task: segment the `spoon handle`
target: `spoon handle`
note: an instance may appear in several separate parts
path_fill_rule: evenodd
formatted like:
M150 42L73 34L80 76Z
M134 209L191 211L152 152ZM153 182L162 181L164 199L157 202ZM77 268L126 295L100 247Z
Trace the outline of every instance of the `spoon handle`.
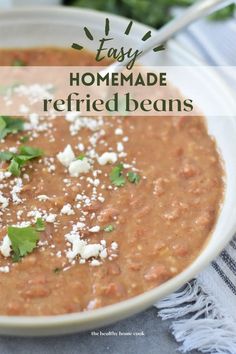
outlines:
M181 15L175 18L165 25L157 32L156 36L152 38L138 49L143 52L139 55L139 58L150 50L159 45L163 43L174 35L178 32L182 30L191 24L195 21L216 11L228 5L234 1L231 0L199 0L191 6L186 9ZM110 73L119 71L123 67L130 61L126 59L122 62L116 62L110 65L105 69L100 72L103 74Z

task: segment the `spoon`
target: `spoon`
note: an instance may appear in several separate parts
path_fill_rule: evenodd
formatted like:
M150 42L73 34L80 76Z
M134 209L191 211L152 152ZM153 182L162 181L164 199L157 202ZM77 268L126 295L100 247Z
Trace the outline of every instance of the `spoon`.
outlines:
M182 30L197 20L214 12L228 5L234 1L230 0L199 0L191 6L186 9L181 15L172 20L161 28L157 33L155 37L151 39L141 47L139 49L140 53L139 58L155 47L163 43L180 31ZM116 62L110 65L99 73L103 74L101 75L111 74L114 72L119 72L123 67L127 65L130 59L125 58L127 59L122 62Z

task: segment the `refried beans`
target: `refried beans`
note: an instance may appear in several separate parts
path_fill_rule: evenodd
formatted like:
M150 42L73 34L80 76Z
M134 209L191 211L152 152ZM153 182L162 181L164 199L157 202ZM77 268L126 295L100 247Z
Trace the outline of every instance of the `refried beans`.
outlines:
M95 309L133 297L157 286L178 274L196 258L204 246L216 222L224 190L223 170L215 142L208 134L204 119L199 117L83 117L69 112L65 117L47 118L32 114L12 121L10 117L0 117L0 197L0 315L54 315ZM23 50L0 50L0 65L95 65L91 55L69 50L50 48Z

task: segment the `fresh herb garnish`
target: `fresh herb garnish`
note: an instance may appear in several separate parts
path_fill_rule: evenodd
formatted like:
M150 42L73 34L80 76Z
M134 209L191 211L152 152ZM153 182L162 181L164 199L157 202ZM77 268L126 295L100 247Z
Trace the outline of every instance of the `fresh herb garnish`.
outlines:
M8 171L11 172L12 175L17 177L19 176L21 171L20 170L20 165L18 163L15 159L14 157L11 161L9 168L8 166Z
M41 149L28 146L21 146L19 150L20 157L21 156L29 157L27 158L30 159L42 156L43 152Z
M14 59L14 60L12 64L12 66L26 66L26 63L22 60L18 58Z
M41 218L37 218L35 225L35 227L36 231L40 232L45 231L45 223L43 219Z
M129 173L128 171L127 178L128 176L128 181L131 183L138 184L141 178L140 175L137 174L137 173L130 171Z
M39 240L39 234L34 227L30 226L26 227L17 227L9 226L8 229L8 236L11 241L12 248L13 252L13 260L14 262L18 262L21 258L32 252L36 247Z
M103 229L105 232L111 232L116 228L114 226L110 224L110 225L105 226Z
M14 154L9 151L4 151L6 152L0 152L0 161L9 161L13 158Z
M5 161L10 161L10 164L8 168L8 171L12 173L13 176L19 176L21 172L21 168L27 163L27 161L40 157L43 155L43 151L41 149L35 148L28 146L21 146L18 153L14 154L8 151L2 152L0 154L0 160Z
M123 164L118 164L120 165L115 166L112 170L110 174L110 179L113 185L118 186L116 187L121 187L125 185L126 180L124 175L123 174L123 168L124 170Z
M135 20L156 28L160 28L162 26L172 18L172 8L178 6L183 7L192 5L196 0L160 0L158 1L148 0L83 0L64 0L65 5L72 5L80 7L92 8L98 10L122 15ZM231 4L224 9L217 12L213 18L221 20L232 17L233 18L235 12L236 6L235 4Z
M29 140L29 136L25 135L25 136L20 137L20 142L24 143L28 141Z
M24 124L23 120L18 118L14 118L7 116L0 116L0 140L4 138L9 134L11 133L14 134L18 132L23 130Z
M124 176L123 171L124 167L123 164L119 164L113 168L110 174L110 179L112 183L113 184L118 187L121 187L125 185L126 181L126 176ZM142 177L138 174L132 171L131 171L127 173L127 178L130 183L138 184L141 178Z
M75 159L79 160L83 160L85 158L85 154L81 154Z
M62 270L62 268L57 267L53 269L53 272L56 274L60 273Z

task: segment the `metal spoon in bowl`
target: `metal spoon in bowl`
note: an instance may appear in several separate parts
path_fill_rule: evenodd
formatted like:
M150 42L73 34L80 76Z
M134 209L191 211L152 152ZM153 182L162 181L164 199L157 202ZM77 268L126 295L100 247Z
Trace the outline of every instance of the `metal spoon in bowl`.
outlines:
M158 31L156 37L152 38L138 50L143 52L138 56L141 57L153 48L163 43L180 31L191 24L195 21L216 11L234 2L235 1L229 0L199 0L182 13L182 14L165 25ZM116 62L110 65L105 69L100 72L103 75L110 74L114 72L118 72L130 61L127 59L122 62Z

